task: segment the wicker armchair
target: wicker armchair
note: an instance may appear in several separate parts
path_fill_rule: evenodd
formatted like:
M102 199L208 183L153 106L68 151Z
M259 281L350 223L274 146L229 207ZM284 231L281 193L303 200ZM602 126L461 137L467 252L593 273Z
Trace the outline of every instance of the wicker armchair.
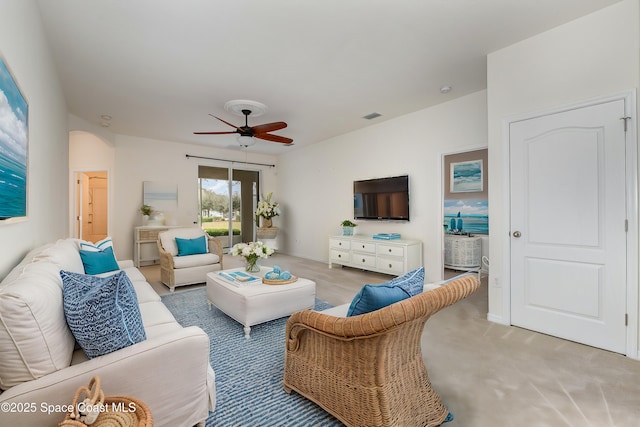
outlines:
M206 282L206 273L223 269L223 250L221 242L216 238L210 236L201 229L196 227L186 227L184 228L173 228L159 233L157 243L160 256L161 282L170 288L171 293L176 289L174 287ZM175 241L176 237L188 239L196 238L204 235L207 239L208 253L183 256L178 256L178 250Z
M449 414L431 385L423 359L421 348L421 338L425 323L431 315L473 293L479 285L476 275L466 275L434 289L370 313L352 317L337 317L310 310L296 312L288 320L286 328L286 345L284 379L284 389L288 394L293 390L313 401L348 426L436 426L441 424Z

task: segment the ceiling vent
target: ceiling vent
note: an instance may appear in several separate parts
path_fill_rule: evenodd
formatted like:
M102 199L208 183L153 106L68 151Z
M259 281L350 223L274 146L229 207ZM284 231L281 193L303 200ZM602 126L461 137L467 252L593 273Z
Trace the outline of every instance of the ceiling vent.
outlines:
M363 118L369 120L371 120L381 116L381 114L376 112L372 112L374 113L371 113L362 117Z

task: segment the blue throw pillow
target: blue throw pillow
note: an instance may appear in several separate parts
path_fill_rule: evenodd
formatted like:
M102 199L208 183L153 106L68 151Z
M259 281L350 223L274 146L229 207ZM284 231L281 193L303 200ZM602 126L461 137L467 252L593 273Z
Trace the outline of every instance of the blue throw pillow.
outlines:
M114 255L112 247L108 247L103 250L98 251L88 250L81 250L79 251L84 267L86 274L92 275L99 274L120 269Z
M175 238L176 244L178 248L178 256L182 256L198 254L203 254L207 253L207 244L205 235L200 237L192 239Z
M347 312L347 316L354 316L374 311L394 303L418 294L422 292L424 284L424 268L420 267L390 281L376 285L366 284L354 298Z
M65 317L68 325L77 342L89 358L97 357L145 340L146 336L134 288L125 272L121 271L111 276L102 278L97 276L85 275L64 271L59 271L63 282L63 304Z

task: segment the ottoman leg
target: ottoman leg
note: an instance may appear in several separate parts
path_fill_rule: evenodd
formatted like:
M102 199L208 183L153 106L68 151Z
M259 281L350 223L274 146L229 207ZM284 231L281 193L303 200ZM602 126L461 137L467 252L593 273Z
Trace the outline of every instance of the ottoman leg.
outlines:
M248 339L250 338L250 333L251 329L250 326L245 326L244 328L245 338Z

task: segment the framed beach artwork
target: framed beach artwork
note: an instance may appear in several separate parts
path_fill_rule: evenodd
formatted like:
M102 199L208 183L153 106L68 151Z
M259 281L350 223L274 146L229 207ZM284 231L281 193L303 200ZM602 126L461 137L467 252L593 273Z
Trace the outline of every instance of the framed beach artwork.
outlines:
M447 154L443 156L443 211L444 215L443 222L444 232L450 234L489 235L488 180L484 171L488 164L488 149L482 148L475 150Z
M463 162L451 163L450 168L450 192L453 193L476 192L483 192L483 160L473 160Z
M2 57L0 57L0 222L5 222L26 219L27 215L28 143L28 104Z

